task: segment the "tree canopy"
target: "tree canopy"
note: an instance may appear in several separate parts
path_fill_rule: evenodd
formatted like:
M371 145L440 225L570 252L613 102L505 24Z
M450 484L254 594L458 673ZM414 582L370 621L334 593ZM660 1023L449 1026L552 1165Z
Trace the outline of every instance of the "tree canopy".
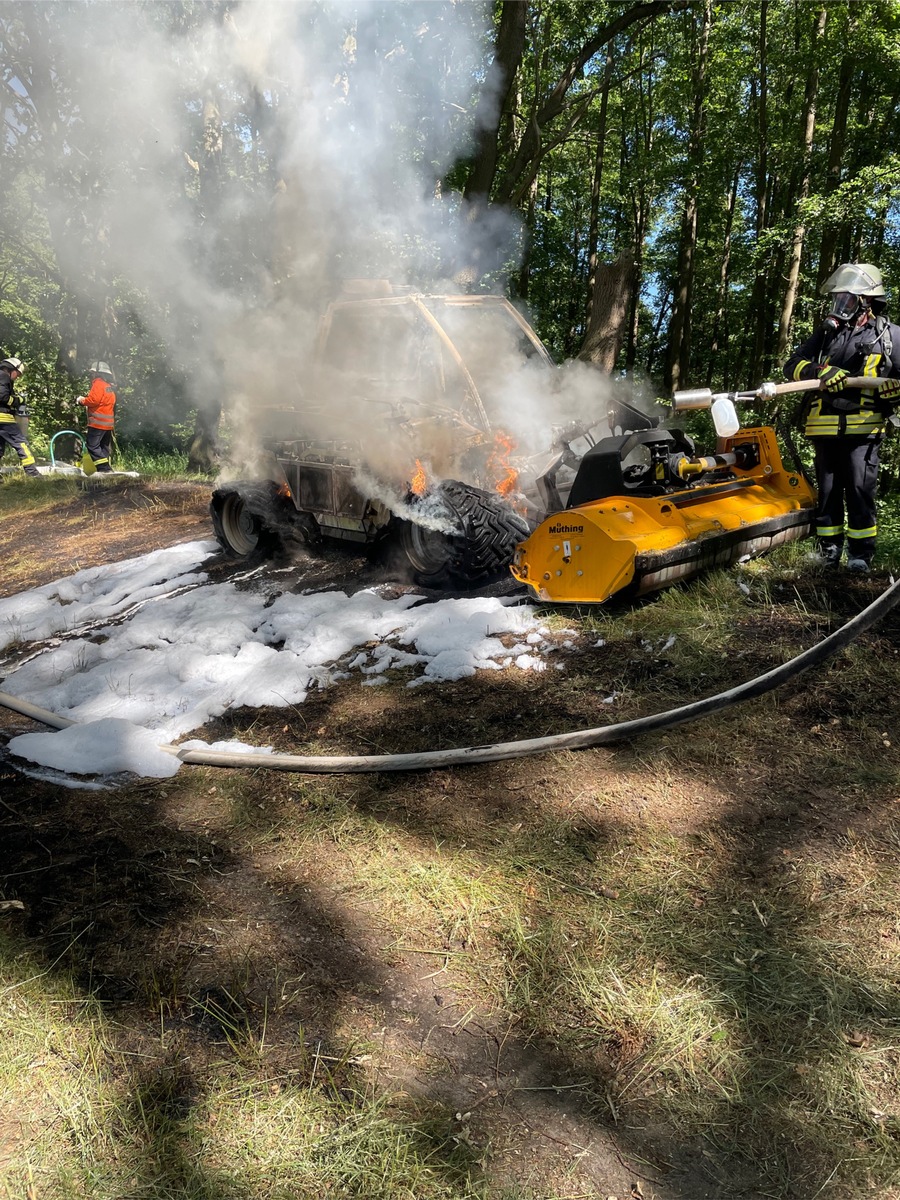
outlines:
M900 4L895 0L663 0L585 5L574 0L347 4L120 3L116 0L13 0L0 8L4 129L0 232L0 351L24 358L36 425L48 433L71 417L82 374L95 357L114 362L123 400L121 430L132 436L184 444L196 421L193 459L210 464L220 407L256 386L290 401L324 303L346 278L379 277L425 289L505 290L524 306L557 358L583 356L604 370L641 376L659 396L678 386L746 387L772 374L820 313L818 287L838 261L877 261L890 285L900 278L898 137L900 122Z

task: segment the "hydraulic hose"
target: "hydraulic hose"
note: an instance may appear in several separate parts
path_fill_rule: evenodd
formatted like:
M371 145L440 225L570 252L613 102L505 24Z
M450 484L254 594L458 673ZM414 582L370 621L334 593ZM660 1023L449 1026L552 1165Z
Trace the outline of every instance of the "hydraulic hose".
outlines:
M472 747L414 753L349 756L308 756L244 752L181 750L174 746L161 747L186 763L205 766L265 768L299 773L336 774L430 770L471 763L487 763L562 750L573 750L621 742L717 713L736 704L763 695L839 652L893 609L900 600L900 578L857 615L820 642L781 665L757 677L718 694L659 713L611 725L537 738ZM1 705L55 728L65 728L75 723L0 691Z

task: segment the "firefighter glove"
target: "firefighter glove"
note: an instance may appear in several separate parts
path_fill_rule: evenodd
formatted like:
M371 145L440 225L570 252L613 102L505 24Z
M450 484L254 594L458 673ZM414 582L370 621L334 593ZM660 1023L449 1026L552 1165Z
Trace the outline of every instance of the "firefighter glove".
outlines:
M844 380L848 377L848 372L840 367L825 365L820 368L818 374L822 390L832 393L843 391Z
M879 397L883 400L892 404L896 404L900 403L900 378L892 378L880 386Z

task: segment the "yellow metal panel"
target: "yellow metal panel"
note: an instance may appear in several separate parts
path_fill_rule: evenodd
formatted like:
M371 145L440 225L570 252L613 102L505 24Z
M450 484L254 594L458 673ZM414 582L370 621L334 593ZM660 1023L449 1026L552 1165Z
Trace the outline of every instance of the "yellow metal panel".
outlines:
M805 521L756 536L754 530L791 513L807 510L811 520L816 500L814 491L802 475L784 470L773 431L764 427L740 432L726 442L726 450L751 440L759 446L759 465L749 469L734 468L734 478L654 497L616 496L549 516L518 548L511 569L514 576L531 588L539 599L562 603L600 603L634 582L639 592L661 588L710 565L725 565L739 557L755 554L809 532ZM702 554L683 556L690 561L667 562L635 581L637 557L665 554L689 543L702 544Z

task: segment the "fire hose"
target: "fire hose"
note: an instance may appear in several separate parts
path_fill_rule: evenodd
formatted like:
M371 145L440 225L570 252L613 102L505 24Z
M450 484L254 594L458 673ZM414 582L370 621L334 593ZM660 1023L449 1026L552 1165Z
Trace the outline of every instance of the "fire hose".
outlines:
M338 774L430 770L465 764L495 762L556 751L573 750L613 744L696 720L765 694L837 653L886 615L900 602L900 580L893 582L875 601L825 639L778 667L721 693L662 712L610 725L537 738L444 750L382 755L311 756L232 751L182 750L169 744L160 747L189 765L262 768L312 774ZM673 408L676 412L713 407L718 400L732 402L756 398L768 400L782 393L820 389L820 380L764 384L753 392L713 393L709 388L674 393ZM57 730L77 723L0 691L0 705ZM877 387L882 380L869 377L845 378L842 386L855 389Z
M763 695L840 652L889 613L900 601L900 580L894 581L869 605L833 633L785 663L726 691L662 712L606 726L516 741L415 753L347 756L313 756L204 750L181 750L176 746L161 747L187 764L221 767L263 768L310 774L339 774L430 770L466 764L495 762L556 751L575 750L623 742L718 713L736 704ZM77 723L0 691L0 705L58 730Z

